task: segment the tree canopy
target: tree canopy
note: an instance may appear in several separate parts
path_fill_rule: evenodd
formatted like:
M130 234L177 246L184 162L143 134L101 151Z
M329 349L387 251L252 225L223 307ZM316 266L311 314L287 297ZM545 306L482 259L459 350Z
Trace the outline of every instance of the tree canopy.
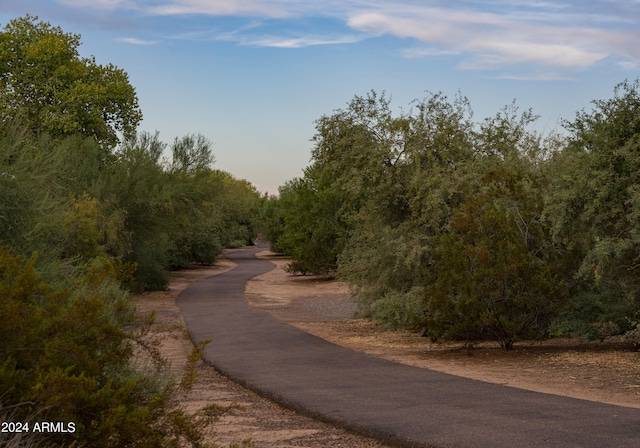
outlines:
M111 65L102 66L77 54L80 38L29 16L11 21L0 34L0 296L0 421L29 421L34 419L75 422L76 432L66 434L0 433L0 445L15 446L204 446L202 429L210 417L185 412L177 399L181 384L168 371L148 331L154 316L137 319L130 292L166 288L170 269L179 269L194 263L213 264L225 247L247 245L255 238L254 222L261 199L252 184L213 167L214 157L211 142L201 134L190 134L165 145L157 134L136 132L141 116L134 90L125 72ZM198 349L190 359L197 360Z
M84 58L79 56L80 36L65 32L60 28L31 16L27 16L9 21L0 34L0 116L3 121L13 120L34 133L44 133L56 137L78 134L94 137L100 143L112 148L118 141L118 133L131 138L142 117L135 92L125 72L111 64L104 66L96 63L95 58Z
M302 272L331 272L349 282L362 313L390 327L412 328L435 340L445 339L462 340L493 339L509 350L517 340L562 335L577 335L593 338L638 331L640 319L638 196L640 189L638 147L640 140L640 81L618 84L611 99L594 101L592 110L578 112L574 121L564 121L567 135L543 135L532 128L537 118L531 110L521 111L514 102L485 120L475 121L468 100L460 95L451 100L440 92L412 102L409 108L394 114L388 95L374 92L355 97L345 108L317 120L312 161L303 178L289 182L265 205L273 243L294 258L291 266Z

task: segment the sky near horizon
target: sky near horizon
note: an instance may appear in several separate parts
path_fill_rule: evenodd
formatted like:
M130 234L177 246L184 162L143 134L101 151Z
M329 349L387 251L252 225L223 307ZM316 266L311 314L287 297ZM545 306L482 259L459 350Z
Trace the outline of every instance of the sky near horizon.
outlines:
M530 108L541 117L536 124L540 130L561 130L560 119L572 119L577 111L590 107L591 100L611 98L615 84L640 77L640 0L560 0L556 1L492 0L123 0L0 0L0 24L4 27L11 19L29 14L82 37L81 55L94 56L99 64L112 63L127 72L135 88L144 117L140 130L155 132L167 143L187 134L200 133L213 142L217 168L252 182L260 191L274 193L286 181L303 175L303 169L309 164L316 119L345 107L354 95L364 95L372 89L391 95L393 108L408 110L411 100L426 97L428 92L441 92L453 99L458 92L469 98L477 120L491 116L515 99L521 110Z

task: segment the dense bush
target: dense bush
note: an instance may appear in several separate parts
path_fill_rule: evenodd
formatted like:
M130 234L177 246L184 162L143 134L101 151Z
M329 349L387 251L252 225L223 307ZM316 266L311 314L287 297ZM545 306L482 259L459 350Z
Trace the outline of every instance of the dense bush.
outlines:
M280 198L267 201L263 211L270 224L272 243L293 257L292 267L308 272L334 271L350 283L363 313L392 328L403 327L417 330L435 339L494 339L508 350L516 340L566 334L600 338L635 330L640 319L638 216L638 144L640 140L640 81L617 85L614 99L595 101L593 111L578 112L575 121L565 121L568 136L542 135L530 129L536 118L531 111L520 112L514 103L484 121L474 122L468 101L460 95L451 102L440 93L412 103L412 108L394 117L387 97L374 92L349 102L348 107L318 120L311 165L302 177L281 187Z
M593 110L579 112L573 121L568 121L564 124L570 132L565 149L553 158L554 182L548 193L548 216L554 227L554 237L572 247L583 256L575 277L582 285L580 294L573 298L571 306L563 315L556 328L559 333L581 332L593 338L600 338L633 329L640 318L640 263L640 155L640 80L618 84L611 99L593 101Z
M117 280L118 266L103 258L95 258L83 275L68 282L67 287L55 287L44 280L36 271L36 255L29 258L13 254L6 246L0 246L0 318L3 322L0 332L0 410L0 418L7 416L5 409L11 409L11 420L17 422L51 421L74 425L71 431L42 437L41 444L71 445L75 442L91 447L150 446L175 446L181 440L191 439L195 446L199 443L198 427L202 422L196 417L186 425L187 416L175 403L176 384L151 371L145 372L133 367L134 350L140 337L133 326L134 308Z

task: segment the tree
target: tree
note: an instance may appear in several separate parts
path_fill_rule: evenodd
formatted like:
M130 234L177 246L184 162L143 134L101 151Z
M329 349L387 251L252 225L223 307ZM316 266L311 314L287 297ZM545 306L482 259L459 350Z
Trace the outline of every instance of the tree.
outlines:
M226 172L214 170L211 175L213 179L219 179L223 187L218 191L209 190L208 200L215 204L215 211L212 215L220 217L221 239L225 247L239 247L252 244L256 234L255 224L257 220L260 206L260 194L252 184L246 180L237 178Z
M337 266L337 257L341 252L346 236L347 225L341 218L340 209L342 204L336 192L330 188L322 187L308 170L307 175L301 179L294 179L280 188L279 208L282 212L284 227L282 233L276 243L281 250L293 257L293 262L288 266L291 272L319 274L333 274Z
M461 201L456 188L456 170L473 156L471 112L467 99L459 95L452 102L439 93L412 103L411 109L396 116L392 113L389 100L371 93L365 98L356 97L345 112L334 115L333 121L343 126L340 140L323 139L321 164L334 171L346 170L347 174L335 182L334 186L348 192L358 185L357 194L349 196L354 207L346 208L351 233L339 258L339 275L353 284L362 313L375 319L392 328L403 327L415 329L423 325L423 266L429 262L432 236L448 221L454 207ZM358 162L359 173L351 173L352 159Z
M4 122L13 120L36 134L45 133L55 137L60 137L78 134L94 137L102 144L112 148L118 141L118 132L131 137L142 118L134 88L130 85L127 73L111 64L103 66L96 63L95 58L80 58L78 51L81 36L64 32L60 27L53 27L47 22L37 22L37 17L27 16L9 21L0 34L0 119Z
M566 302L568 291L564 282L567 273L564 267L563 252L551 239L549 223L542 218L544 179L522 160L512 160L494 162L478 181L468 185L467 199L455 212L446 230L437 237L429 268L426 274L425 297L426 333L436 340L441 337L471 341L481 339L497 340L508 351L518 339L544 337L551 321Z
M574 120L565 122L565 126L570 132L566 149L553 158L555 174L553 188L548 201L547 213L554 224L554 237L572 245L584 256L577 278L582 281L583 293L574 298L573 308L566 317L563 327L566 331L576 330L591 337L598 338L630 329L640 318L640 80L632 82L625 81L615 86L613 98L593 101L593 110L578 112Z
M83 195L89 182L97 178L98 145L93 138L67 138L54 142L44 136L36 141L6 123L1 123L0 131L0 240L24 255L37 251L39 255L39 269L45 270L44 265L49 264L51 268L62 263L68 264L74 259L88 255L97 255L98 249L97 233L89 231L96 217L92 198Z
M210 169L214 162L215 158L211 149L212 143L200 134L195 134L185 136L180 139L177 137L171 147L172 155L171 171L181 171L185 173L192 173L198 170L205 170Z
M257 233L269 242L271 251L276 252L282 252L282 249L278 246L278 242L284 231L285 222L280 205L279 197L275 195L269 195L265 194L261 199L256 226Z
M553 241L543 210L547 179L544 173L549 142L527 128L536 118L530 110L520 113L515 103L480 123L473 122L469 101L459 94L452 102L439 92L412 104L409 110L393 115L388 97L371 92L363 97L356 96L346 108L318 120L312 162L304 177L288 183L282 188L277 210L283 226L277 244L289 252L300 267L337 260L337 275L351 283L362 313L392 328L403 327L421 331L435 339L495 339L508 350L518 338L545 336L551 322L566 302L569 290L564 282L572 271L565 247Z

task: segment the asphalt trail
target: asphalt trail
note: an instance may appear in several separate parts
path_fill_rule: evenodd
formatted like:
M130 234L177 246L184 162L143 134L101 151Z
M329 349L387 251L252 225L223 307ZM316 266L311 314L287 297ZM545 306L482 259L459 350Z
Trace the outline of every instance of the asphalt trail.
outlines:
M497 448L560 447L565 448L640 447L640 410L533 392L463 378L387 361L333 344L280 321L265 311L252 309L243 298L246 280L274 269L274 264L253 257L255 253L264 249L247 249L227 254L238 266L231 271L192 283L177 299L193 341L211 340L205 351L205 360L233 380L283 405L341 427L404 446Z

